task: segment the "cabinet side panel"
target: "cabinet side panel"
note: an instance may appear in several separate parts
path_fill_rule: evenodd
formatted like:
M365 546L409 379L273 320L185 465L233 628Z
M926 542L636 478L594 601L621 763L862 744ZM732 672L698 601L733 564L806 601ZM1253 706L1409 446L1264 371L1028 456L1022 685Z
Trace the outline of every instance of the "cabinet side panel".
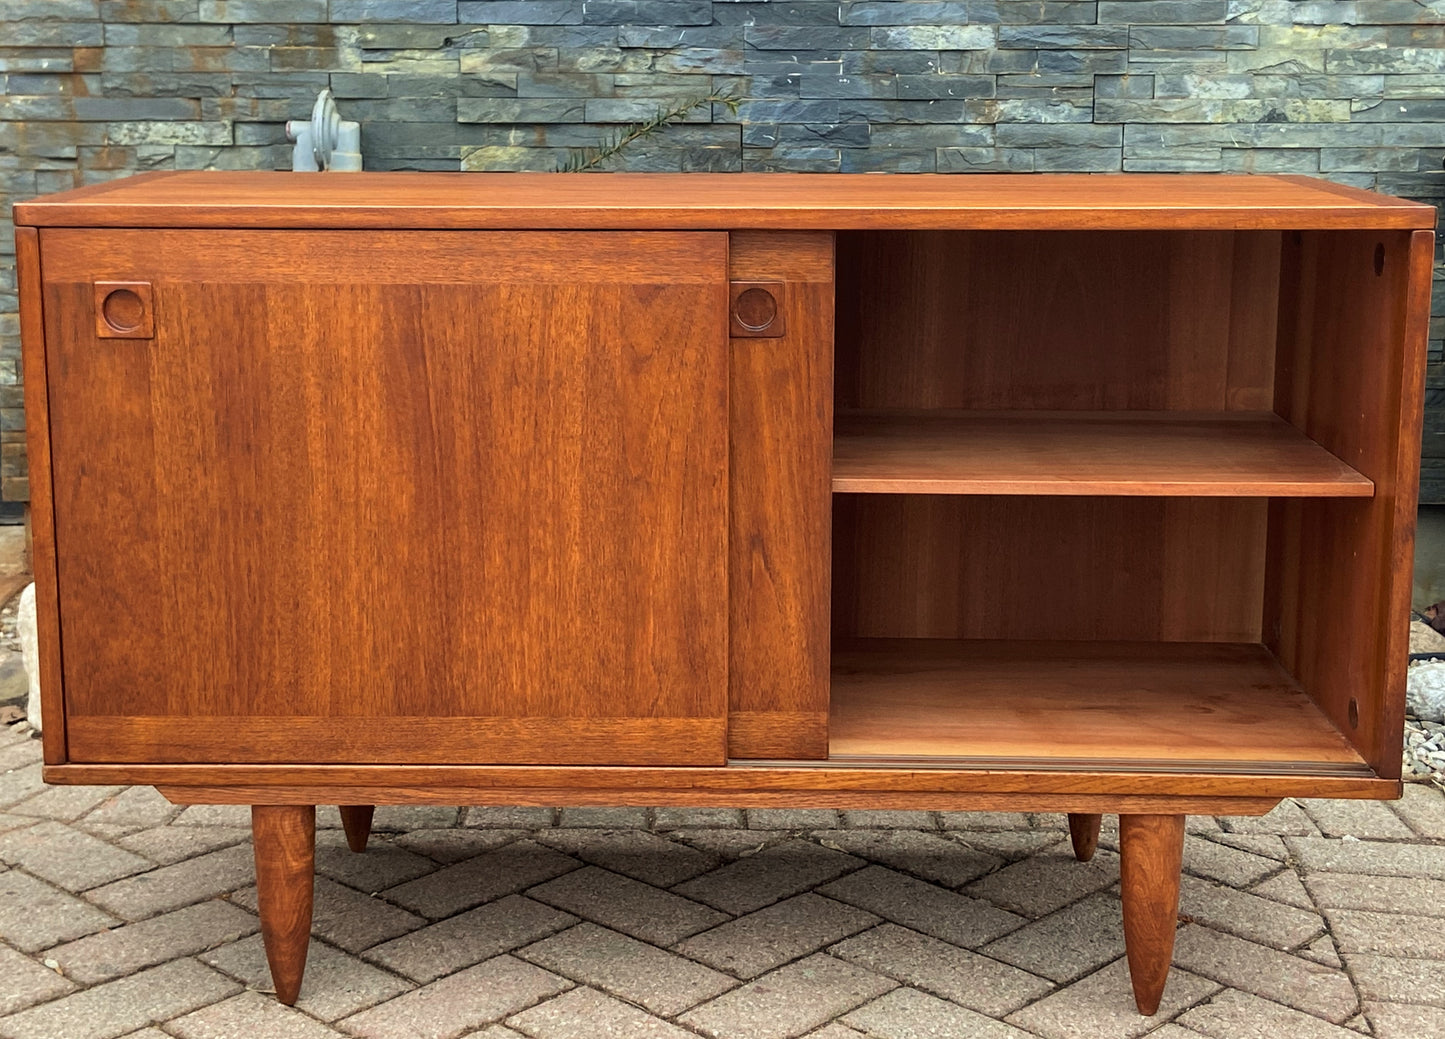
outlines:
M1307 232L1286 237L1282 263L1282 291L1275 406L1278 413L1374 482L1375 496L1369 499L1272 502L1264 627L1267 645L1382 778L1399 777L1422 397L1433 244L1432 232Z
M829 592L833 305L833 237L827 232L750 232L731 236L730 277L736 281L782 281L785 285L785 335L775 338L732 338L730 379L730 550L729 757L815 759L826 757L829 667Z
M39 649L44 761L49 765L67 761L56 572L45 333L41 285L41 262L39 236L35 227L16 227L16 249L29 480L33 570L35 578Z

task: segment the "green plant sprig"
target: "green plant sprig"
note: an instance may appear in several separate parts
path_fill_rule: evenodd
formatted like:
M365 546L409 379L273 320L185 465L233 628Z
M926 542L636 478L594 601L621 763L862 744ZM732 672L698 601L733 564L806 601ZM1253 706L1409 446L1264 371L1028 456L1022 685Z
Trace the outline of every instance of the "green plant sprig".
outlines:
M573 149L566 161L557 167L557 172L584 172L598 168L637 141L661 131L669 125L682 119L698 107L718 103L726 105L732 115L736 116L742 97L730 92L716 92L679 101L671 108L660 108L652 118L610 132L598 147Z

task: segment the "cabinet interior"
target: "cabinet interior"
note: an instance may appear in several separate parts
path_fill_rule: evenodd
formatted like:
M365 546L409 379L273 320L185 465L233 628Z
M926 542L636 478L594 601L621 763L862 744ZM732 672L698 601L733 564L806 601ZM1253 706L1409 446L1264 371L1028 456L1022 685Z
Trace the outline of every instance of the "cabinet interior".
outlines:
M836 239L837 321L835 340L830 758L1048 762L1053 767L1390 771L1383 693L1351 682L1381 651L1382 604L1342 598L1382 562L1374 534L1395 462L1372 428L1395 422L1389 413L1365 418L1375 396L1389 412L1388 375L1370 376L1360 358L1392 333L1405 278L1405 236L1374 232L1176 231L839 232ZM1322 643L1352 624L1357 650ZM1372 364L1394 364L1383 347Z

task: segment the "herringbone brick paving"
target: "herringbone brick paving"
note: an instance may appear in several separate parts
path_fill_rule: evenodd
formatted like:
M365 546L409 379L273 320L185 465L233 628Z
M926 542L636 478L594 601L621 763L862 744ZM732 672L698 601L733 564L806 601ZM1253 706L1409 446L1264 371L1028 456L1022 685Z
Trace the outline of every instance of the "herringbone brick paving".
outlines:
M379 807L371 848L360 856L347 850L334 807L319 813L315 928L306 981L294 1010L273 1002L259 934L246 807L172 807L150 788L44 788L39 781L39 745L20 728L0 731L0 1038L11 1039L318 1039L343 1035L360 1039L686 1039L862 1038L1097 1039L1151 1035L1159 1039L1445 1038L1445 796L1434 786L1410 785L1402 802L1286 802L1264 819L1190 819L1175 965L1158 1017L1143 1019L1133 1010L1121 940L1116 831L1107 824L1093 863L1073 861L1063 816L986 813Z

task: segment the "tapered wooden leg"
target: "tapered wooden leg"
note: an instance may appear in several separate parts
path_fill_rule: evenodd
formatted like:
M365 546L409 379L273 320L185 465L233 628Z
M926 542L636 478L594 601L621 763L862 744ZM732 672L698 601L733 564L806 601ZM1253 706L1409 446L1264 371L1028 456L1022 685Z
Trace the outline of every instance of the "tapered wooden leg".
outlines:
M1157 1012L1170 967L1178 915L1178 901L1185 819L1183 815L1120 815L1121 882L1126 950L1138 1012L1149 1017Z
M353 852L359 853L365 851L371 830L375 805L341 805L339 809L348 844Z
M1078 862L1088 862L1094 857L1098 842L1102 819L1102 814L1070 813L1068 817L1072 844Z
M252 821L259 908L263 941L278 1001L289 1006L297 1000L307 957L313 908L315 841L315 806L252 806Z

